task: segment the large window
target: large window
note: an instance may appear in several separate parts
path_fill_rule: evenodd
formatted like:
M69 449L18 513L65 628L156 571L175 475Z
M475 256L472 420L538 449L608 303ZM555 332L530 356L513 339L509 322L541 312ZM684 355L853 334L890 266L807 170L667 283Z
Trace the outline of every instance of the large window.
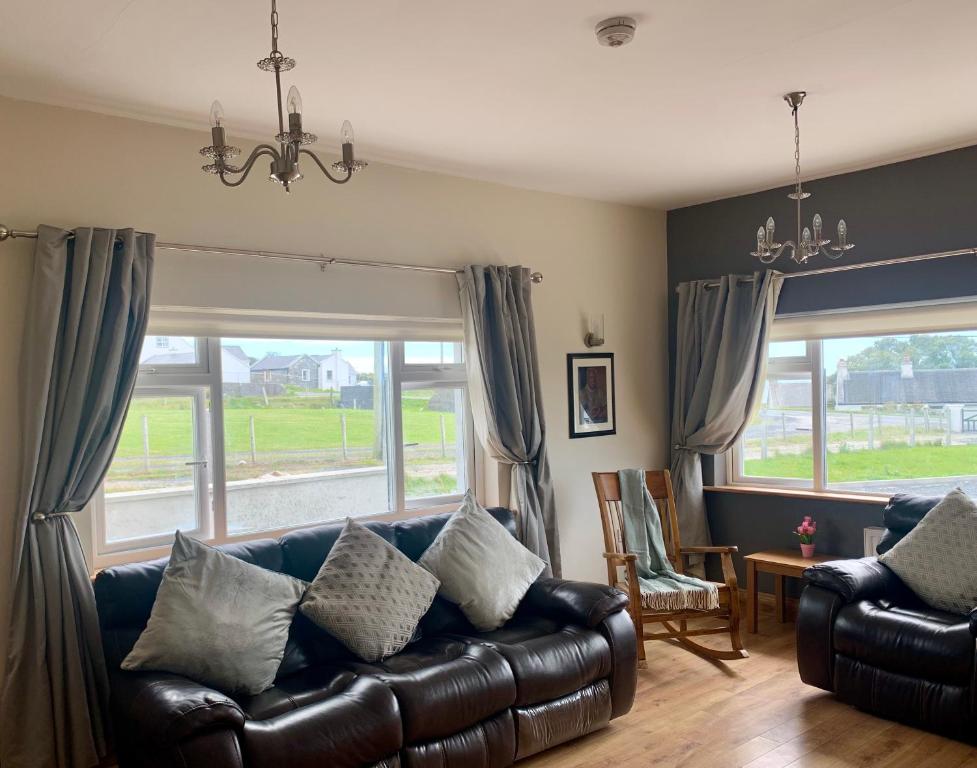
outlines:
M760 405L742 439L732 453L732 480L739 483L886 495L902 491L939 495L959 485L971 493L977 492L977 330L820 339L806 342L772 342Z
M330 520L430 508L458 500L473 481L474 456L461 344L454 342L426 342L173 337L146 336L135 396L129 409L120 444L95 507L96 554L105 564L168 544L177 528L209 541L221 542Z

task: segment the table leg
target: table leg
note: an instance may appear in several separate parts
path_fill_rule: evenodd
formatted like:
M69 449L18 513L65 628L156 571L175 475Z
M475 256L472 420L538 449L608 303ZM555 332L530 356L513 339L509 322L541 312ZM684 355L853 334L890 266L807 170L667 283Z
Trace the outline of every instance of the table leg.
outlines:
M757 582L757 575L756 564L752 561L747 561L747 616L748 630L752 635L758 632L758 605Z
M776 618L779 623L783 623L786 621L785 582L785 577L782 575L774 575L775 585Z

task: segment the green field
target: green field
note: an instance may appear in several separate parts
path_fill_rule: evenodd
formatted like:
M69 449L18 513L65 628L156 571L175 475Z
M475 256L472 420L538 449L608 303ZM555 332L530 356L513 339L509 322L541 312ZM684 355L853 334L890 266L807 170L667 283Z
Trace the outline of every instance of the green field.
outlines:
M846 450L829 453L827 464L830 483L838 483L875 480L889 480L970 475L977 474L977 445L956 445L947 447L940 445L919 445L912 447L901 445L886 445L874 450ZM747 459L744 463L745 474L749 476L812 479L813 455L809 450L803 453L776 455L763 459Z
M311 398L284 397L270 399L267 406L258 398L227 398L224 409L225 451L229 454L250 452L249 418L254 417L256 449L260 453L333 449L341 448L341 416L346 415L347 445L351 448L369 448L373 446L375 435L375 416L373 411L324 407ZM192 454L192 414L188 400L137 398L132 402L117 452L117 458L139 458L144 456L143 416L146 420L150 456L188 456ZM446 441L450 446L456 439L455 413L429 410L428 405L433 391L419 390L404 394L402 406L404 442L440 447L441 437L441 417L445 422Z

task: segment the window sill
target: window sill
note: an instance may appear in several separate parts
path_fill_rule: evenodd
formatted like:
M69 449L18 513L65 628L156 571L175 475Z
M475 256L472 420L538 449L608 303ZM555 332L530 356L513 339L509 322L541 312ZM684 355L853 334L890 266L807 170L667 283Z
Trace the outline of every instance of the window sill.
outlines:
M741 485L727 485L705 486L703 490L712 492L746 494L751 495L765 495L792 498L812 499L856 503L871 503L885 505L889 496L880 494L852 493L833 491L821 491L793 488Z

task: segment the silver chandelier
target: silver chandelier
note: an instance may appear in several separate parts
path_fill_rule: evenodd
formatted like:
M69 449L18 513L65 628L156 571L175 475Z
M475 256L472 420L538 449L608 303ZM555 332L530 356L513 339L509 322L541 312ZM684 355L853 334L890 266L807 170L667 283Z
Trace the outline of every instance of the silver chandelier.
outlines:
M317 141L317 135L302 131L302 101L298 89L293 85L289 90L286 102L289 128L285 129L282 99L281 74L296 67L296 61L283 55L278 48L278 16L276 0L271 1L271 26L272 48L270 55L256 63L260 70L274 73L277 103L279 133L275 137L279 147L259 143L241 166L231 165L227 162L240 154L240 149L225 143L224 114L220 102L215 100L212 105L210 115L211 121L212 145L202 148L199 154L212 158L213 162L203 165L201 170L217 175L223 184L234 188L244 182L258 158L264 155L271 158L269 178L283 186L286 192L290 192L290 184L303 178L299 165L299 156L303 154L311 158L330 181L339 184L346 183L354 173L368 164L354 158L352 126L348 120L344 122L341 129L342 159L330 165L335 177L315 154L300 147ZM235 181L229 181L229 177L240 176Z
M796 202L796 241L787 241L781 244L774 241L775 223L772 217L768 218L765 227L761 226L756 232L756 251L750 253L764 264L773 263L786 249L790 249L792 259L799 264L807 262L810 257L822 253L830 259L837 259L855 246L847 241L847 226L844 219L839 220L837 227L837 245L831 245L831 240L822 238L822 220L820 214L815 214L812 222L813 232L807 227L801 228L801 201L809 197L811 193L803 191L800 173L800 142L798 112L806 94L803 90L786 94L783 99L790 105L794 121L795 137L795 180L794 191L787 196Z

